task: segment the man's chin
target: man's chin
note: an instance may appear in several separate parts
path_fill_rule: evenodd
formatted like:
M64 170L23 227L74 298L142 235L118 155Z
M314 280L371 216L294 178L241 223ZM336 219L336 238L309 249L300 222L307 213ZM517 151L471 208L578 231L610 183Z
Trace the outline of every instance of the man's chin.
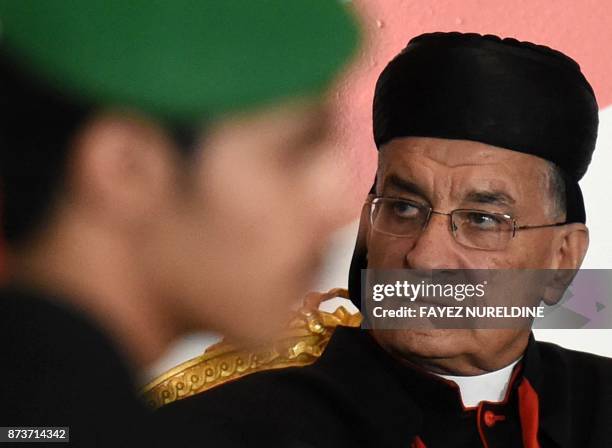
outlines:
M471 338L471 330L445 329L413 329L409 330L376 330L372 331L374 337L381 346L390 352L402 358L447 358L456 356L466 352L466 347Z

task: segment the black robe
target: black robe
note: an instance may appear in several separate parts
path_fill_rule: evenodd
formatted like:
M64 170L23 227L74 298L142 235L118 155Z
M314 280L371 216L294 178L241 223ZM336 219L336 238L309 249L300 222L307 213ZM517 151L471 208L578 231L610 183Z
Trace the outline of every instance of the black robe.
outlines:
M505 402L499 404L483 403L476 409L463 409L457 388L437 377L401 365L379 347L366 331L342 327L337 329L321 358L314 365L261 372L162 407L154 416L155 425L169 429L172 434L171 440L159 440L159 446L188 447L222 446L343 447L451 448L456 447L588 447L597 448L612 447L612 360L594 355L567 350L552 344L537 342L531 337L522 360L515 369Z
M69 427L70 444L48 443L54 447L68 446L77 447L109 447L136 446L132 440L137 434L140 440L147 432L141 427L147 414L136 394L136 387L124 360L112 342L87 318L45 294L12 289L0 292L0 426L31 427ZM32 446L40 447L48 445L39 441ZM9 444L0 443L3 447ZM15 446L30 446L21 444Z

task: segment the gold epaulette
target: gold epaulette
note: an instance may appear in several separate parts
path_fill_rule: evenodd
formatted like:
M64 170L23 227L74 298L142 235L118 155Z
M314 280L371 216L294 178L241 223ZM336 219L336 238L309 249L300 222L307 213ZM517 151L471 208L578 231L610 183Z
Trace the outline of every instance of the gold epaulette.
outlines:
M259 348L248 350L241 349L223 341L210 347L201 355L174 367L145 386L142 393L147 404L154 409L181 399L195 395L227 382L238 379L250 374L268 370L309 365L315 362L324 351L336 327L341 326L358 327L361 323L362 317L359 313L351 314L342 306L332 313L325 312L308 306L297 311L283 336L273 343ZM343 289L335 289L319 296L325 299L338 296L348 298L348 292Z

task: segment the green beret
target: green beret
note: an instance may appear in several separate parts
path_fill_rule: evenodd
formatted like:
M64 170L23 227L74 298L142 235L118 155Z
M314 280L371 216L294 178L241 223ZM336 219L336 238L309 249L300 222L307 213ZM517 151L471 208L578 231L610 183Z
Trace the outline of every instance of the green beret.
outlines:
M130 106L173 121L192 122L266 104L289 97L321 93L354 50L358 39L358 30L353 19L339 0L0 0L0 49L58 91L77 95L96 104Z

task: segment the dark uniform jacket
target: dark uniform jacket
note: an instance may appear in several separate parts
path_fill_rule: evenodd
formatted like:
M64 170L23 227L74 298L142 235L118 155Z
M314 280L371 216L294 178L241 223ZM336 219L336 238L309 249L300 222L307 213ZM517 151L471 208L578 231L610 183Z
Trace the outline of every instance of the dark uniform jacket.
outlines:
M70 444L48 443L54 447L109 447L138 446L131 442L147 413L135 394L136 388L124 361L114 346L94 324L77 312L42 294L13 289L0 292L0 427L69 427ZM31 446L47 446L39 440ZM21 444L15 446L30 446Z
M366 331L342 327L337 329L321 358L314 365L259 372L163 407L154 416L155 424L171 430L172 441L160 441L160 446L191 447L222 446L342 447L413 448L491 447L596 448L612 447L612 360L584 353L567 350L552 344L537 342L532 337L521 362L515 367L506 398L502 403L482 403L476 408L467 409L462 406L457 386L435 376L400 365L376 344Z

